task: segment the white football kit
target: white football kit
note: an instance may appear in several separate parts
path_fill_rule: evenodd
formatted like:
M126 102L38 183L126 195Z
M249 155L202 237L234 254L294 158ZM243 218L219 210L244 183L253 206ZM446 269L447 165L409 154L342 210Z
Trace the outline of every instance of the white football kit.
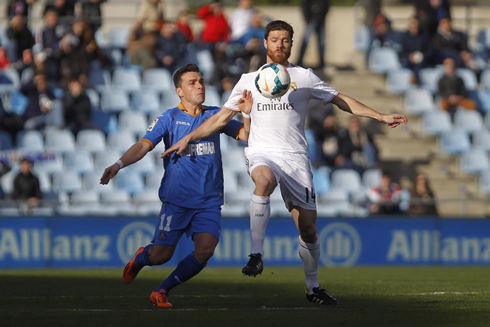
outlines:
M311 169L308 152L308 147L304 132L307 106L310 99L318 99L327 104L338 94L337 90L323 81L310 70L290 64L287 69L291 78L290 90L282 97L275 99L264 98L255 87L256 72L243 74L233 90L224 107L234 111L239 111L237 103L242 96L244 89L252 92L254 102L251 112L251 125L248 146L245 150L245 154L250 175L255 167L265 165L271 168L280 187L282 196L286 206L290 204L311 210L316 210L315 192L313 186Z

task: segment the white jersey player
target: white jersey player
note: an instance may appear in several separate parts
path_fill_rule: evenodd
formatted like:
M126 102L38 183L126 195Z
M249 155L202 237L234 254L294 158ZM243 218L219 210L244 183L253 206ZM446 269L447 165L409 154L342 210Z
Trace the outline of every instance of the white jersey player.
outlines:
M335 305L339 302L321 288L318 281L318 273L320 253L316 225L317 215L315 197L304 129L307 106L309 99L319 99L326 103L331 102L342 110L358 116L371 118L385 123L392 128L408 121L404 115L396 114L384 115L341 93L319 79L311 70L293 66L288 63L292 47L293 27L284 21L277 20L269 23L265 28L264 45L267 51L267 63L279 63L288 68L291 78L291 89L279 99L268 99L259 94L253 83L254 74L244 74L233 90L229 100L219 112L162 154L162 158L175 150L179 154L183 152L190 141L205 137L217 131L236 115L239 110L237 104L239 93L251 89L254 103L251 110L242 114L251 116L249 147L245 149L249 172L255 184L255 189L250 202L250 219L252 239L252 250L249 261L242 271L245 275L255 276L263 271L263 247L266 229L270 216L270 196L279 183L284 203L291 213L299 233L299 254L303 262L306 284L306 298L311 302L327 305Z

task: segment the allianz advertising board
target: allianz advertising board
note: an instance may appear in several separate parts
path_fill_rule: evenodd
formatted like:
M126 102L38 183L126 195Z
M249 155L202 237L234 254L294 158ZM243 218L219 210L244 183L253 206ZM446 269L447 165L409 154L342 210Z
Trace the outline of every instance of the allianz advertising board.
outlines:
M370 218L366 219L319 219L317 224L321 253L321 263L325 266L385 265L490 265L490 220L458 219L394 219ZM63 267L122 267L132 256L137 248L151 242L157 220L142 218L72 218L66 217L52 218L4 218L0 219L0 268ZM209 266L242 266L246 261L251 249L251 243L248 219L229 219L223 218L220 242ZM282 265L287 266L302 265L298 254L298 234L291 219L272 218L267 229L265 244L265 260L268 265ZM193 250L193 242L184 235L177 247L174 257L167 265L176 265L178 261Z

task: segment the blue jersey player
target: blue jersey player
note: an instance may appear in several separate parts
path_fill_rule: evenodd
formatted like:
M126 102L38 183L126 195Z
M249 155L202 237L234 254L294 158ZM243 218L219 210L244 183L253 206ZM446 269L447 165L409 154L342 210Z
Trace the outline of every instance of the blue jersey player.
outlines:
M178 241L184 233L194 240L195 250L182 260L175 269L150 295L150 302L159 307L171 307L168 297L171 290L199 273L213 254L220 235L221 206L223 202L223 177L220 146L220 133L218 132L189 144L186 150L180 155L175 154L164 158L165 171L159 191L162 207L155 230L153 242L138 249L133 257L124 268L123 279L126 283L132 282L143 267L164 264L172 258ZM173 79L177 92L182 102L176 107L166 111L155 119L142 139L131 147L117 162L105 170L101 179L101 184L106 184L117 174L120 169L141 159L162 140L167 149L219 111L220 107L209 107L203 106L205 90L204 81L196 64L188 64L175 72ZM232 119L219 132L247 142L250 123L250 119L245 119L245 125ZM250 109L253 103L250 91L245 91L239 105Z

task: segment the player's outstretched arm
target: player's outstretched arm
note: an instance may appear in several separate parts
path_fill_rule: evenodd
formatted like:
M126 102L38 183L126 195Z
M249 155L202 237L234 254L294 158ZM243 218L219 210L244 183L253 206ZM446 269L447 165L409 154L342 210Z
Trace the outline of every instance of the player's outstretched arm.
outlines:
M220 130L222 128L238 113L224 107L223 107L219 112L208 119L200 126L196 129L182 138L176 143L162 153L161 158L163 158L168 155L175 151L179 155L188 147L189 142L209 136Z
M140 140L140 141L132 145L124 154L119 160L123 166L122 166L117 162L110 166L106 168L100 180L100 184L106 185L118 172L123 167L127 166L136 162L143 158L151 149L150 145L147 141Z
M382 114L370 108L358 101L348 96L339 93L332 101L333 105L334 104L342 110L350 113L357 116L372 118L382 122L386 123L388 127L394 128L402 123L406 124L408 123L407 119L405 115L397 114Z

